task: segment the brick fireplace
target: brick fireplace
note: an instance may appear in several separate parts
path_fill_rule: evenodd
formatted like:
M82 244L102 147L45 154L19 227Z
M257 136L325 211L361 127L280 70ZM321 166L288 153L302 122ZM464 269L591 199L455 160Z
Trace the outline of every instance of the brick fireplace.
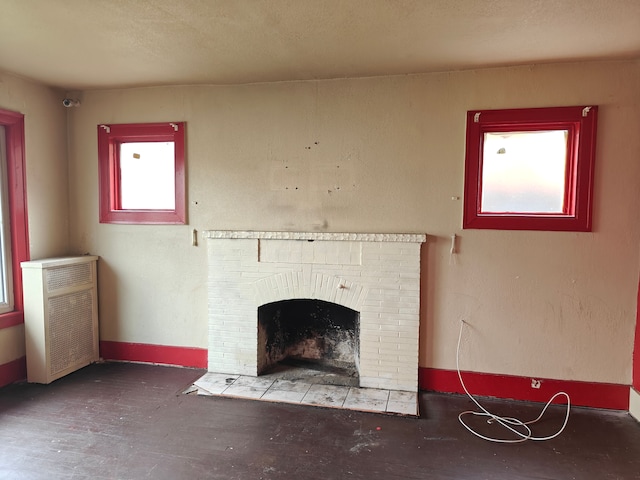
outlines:
M208 371L218 373L257 376L264 361L264 348L259 341L258 310L263 305L293 299L321 300L346 307L359 313L358 366L360 387L408 391L418 391L418 347L420 296L420 251L427 235L417 234L376 234L352 233L231 231L204 231L208 253L208 316L209 322Z

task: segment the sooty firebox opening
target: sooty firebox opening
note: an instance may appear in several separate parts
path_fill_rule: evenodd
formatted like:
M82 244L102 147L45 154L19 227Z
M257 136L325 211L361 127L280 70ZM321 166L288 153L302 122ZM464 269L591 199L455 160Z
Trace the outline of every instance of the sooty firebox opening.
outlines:
M343 306L320 300L308 299L292 299L266 304L258 308L258 373L261 374L269 371L296 368L320 372L339 378L344 382L354 385L358 385L359 333L359 312Z

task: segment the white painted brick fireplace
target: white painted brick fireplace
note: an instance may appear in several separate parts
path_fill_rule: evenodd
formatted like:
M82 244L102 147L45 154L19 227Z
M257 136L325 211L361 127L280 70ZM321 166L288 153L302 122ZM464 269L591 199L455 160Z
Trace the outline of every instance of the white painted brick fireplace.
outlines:
M210 230L203 232L208 248L208 317L209 321L208 368L209 372L257 376L259 371L258 324L258 307L271 302L293 299L314 299L335 303L359 311L359 382L361 387L411 391L418 391L418 348L420 297L420 258L421 244L426 241L426 234L385 234L294 232L222 231Z

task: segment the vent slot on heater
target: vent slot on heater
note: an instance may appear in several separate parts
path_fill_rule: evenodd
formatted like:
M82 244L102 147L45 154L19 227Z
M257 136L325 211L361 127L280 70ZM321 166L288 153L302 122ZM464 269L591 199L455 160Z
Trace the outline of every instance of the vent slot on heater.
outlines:
M58 267L45 270L46 284L48 292L54 292L58 290L70 287L89 284L92 282L91 265L84 263Z
M29 382L49 383L99 359L98 343L97 294L96 268L97 256L84 256L61 259L50 259L22 263L23 273L25 313L25 333L27 348L27 377Z

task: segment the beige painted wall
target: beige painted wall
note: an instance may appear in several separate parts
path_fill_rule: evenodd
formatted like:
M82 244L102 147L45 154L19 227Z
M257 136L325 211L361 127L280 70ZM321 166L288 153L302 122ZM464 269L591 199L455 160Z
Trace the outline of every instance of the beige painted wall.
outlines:
M640 421L640 393L633 388L630 388L630 401L629 412L636 420Z
M62 92L0 72L0 108L23 113L25 117L25 143L27 198L29 218L29 246L32 259L63 255L69 253L67 156L66 141L66 110L61 103L63 96ZM0 365L25 355L23 325L0 330Z
M84 92L81 107L70 112L70 209L72 250L100 255L100 291L101 339L207 348L206 248L190 246L190 229L315 230L362 232L423 232L430 235L425 251L420 366L453 369L460 317L473 325L465 334L461 362L462 369L503 374L630 384L639 263L640 225L636 209L640 203L640 65L637 61L525 67L365 79L224 86L190 86ZM596 174L594 233L520 232L461 230L462 200L464 155L465 111L473 109L582 105L600 105ZM98 224L96 124L186 120L189 218L188 226L122 226ZM450 258L450 234L459 234L459 254Z

